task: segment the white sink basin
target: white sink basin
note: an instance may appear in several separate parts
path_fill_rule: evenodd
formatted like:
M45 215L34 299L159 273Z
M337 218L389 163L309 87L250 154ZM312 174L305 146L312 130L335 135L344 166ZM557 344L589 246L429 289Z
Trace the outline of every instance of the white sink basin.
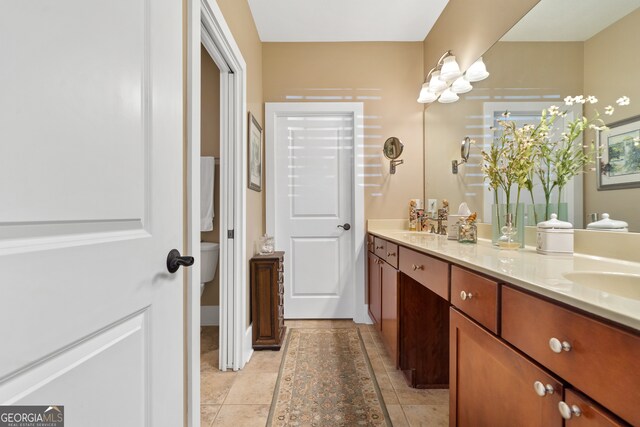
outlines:
M617 273L609 272L572 272L562 275L567 279L577 284L602 291L608 293L632 299L640 300L640 274Z

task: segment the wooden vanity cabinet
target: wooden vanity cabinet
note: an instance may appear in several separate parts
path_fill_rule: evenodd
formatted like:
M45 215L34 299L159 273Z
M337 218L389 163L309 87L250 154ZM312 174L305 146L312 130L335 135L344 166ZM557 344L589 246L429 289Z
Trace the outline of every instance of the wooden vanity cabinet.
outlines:
M558 411L558 406L563 396L563 387L560 382L489 332L478 325L455 308L450 308L450 341L451 345L450 364L452 368L450 387L450 426L467 427L485 426L490 427L563 427L563 420ZM554 392L539 396L533 386L536 381L549 388Z
M398 365L398 271L392 266L384 262L381 265L382 275L381 286L382 290L381 333L383 341L390 356L394 362L395 367Z
M556 374L585 394L633 425L640 425L640 371L638 367L640 355L640 337L613 326L508 286L502 286L502 337L540 364ZM551 347L554 340L558 347L555 352Z
M381 259L371 252L368 255L368 299L369 313L377 329L380 329L382 318L382 291L381 282L382 280Z
M405 274L400 274L399 299L400 312L399 317L400 331L399 366L410 386L416 388L447 388L449 384L449 302L431 291L424 285Z

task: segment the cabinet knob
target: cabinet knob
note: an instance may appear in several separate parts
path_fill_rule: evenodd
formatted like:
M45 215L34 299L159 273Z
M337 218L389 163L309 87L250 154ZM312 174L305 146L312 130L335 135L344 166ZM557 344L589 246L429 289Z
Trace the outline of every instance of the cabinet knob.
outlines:
M375 249L382 249L385 247L383 246L375 246Z
M549 384L545 385L541 382L539 381L535 381L533 386L535 391L540 397L544 397L544 396L553 394L555 391L553 386Z
M413 271L420 270L424 270L424 266L422 265L420 265L412 264L412 269Z
M552 337L549 341L549 346L552 351L556 353L560 353L563 351L569 352L572 348L569 342L565 341L561 342L558 338Z
M461 291L460 296L462 300L467 300L467 299L471 300L473 296L474 295L470 292Z
M396 253L394 252L387 252L387 257L395 257L396 255Z
M561 415L563 419L569 420L574 416L578 417L582 415L582 411L580 409L577 405L570 405L563 401L558 402L558 408Z

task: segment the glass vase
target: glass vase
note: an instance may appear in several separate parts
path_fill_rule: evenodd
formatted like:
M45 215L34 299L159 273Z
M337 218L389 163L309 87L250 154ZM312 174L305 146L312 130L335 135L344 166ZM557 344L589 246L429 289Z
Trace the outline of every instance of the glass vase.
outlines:
M524 203L514 204L516 203L510 203L507 211L507 204L493 204L491 221L492 225L492 241L493 245L498 246L499 240L502 235L502 227L506 225L506 217L507 213L512 213L512 225L514 233L512 237L513 241L517 242L520 248L524 247L525 226Z
M526 226L536 226L540 222L549 220L552 213L556 213L558 215L558 219L564 221L568 221L568 202L561 202L558 210L558 203L550 203L547 210L547 205L543 203L533 205L531 204L527 205L527 211Z

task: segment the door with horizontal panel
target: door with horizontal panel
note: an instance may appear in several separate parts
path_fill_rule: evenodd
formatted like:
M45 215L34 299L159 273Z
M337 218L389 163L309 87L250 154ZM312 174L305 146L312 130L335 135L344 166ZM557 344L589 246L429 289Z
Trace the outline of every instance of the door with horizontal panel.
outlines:
M67 426L177 426L183 423L183 273L169 274L166 261L170 249L182 247L182 11L180 3L168 0L60 0L53 2L1 2L0 11L0 55L4 60L0 72L0 303L0 405L64 405Z
M266 124L269 132L274 135L274 163L266 167L272 168L275 179L273 191L275 202L275 232L276 248L285 251L285 318L353 318L355 307L355 263L353 220L354 177L353 173L355 132L354 123L354 113L347 110L337 110L321 104L305 105L297 109L293 103L289 109L275 114L272 122Z

